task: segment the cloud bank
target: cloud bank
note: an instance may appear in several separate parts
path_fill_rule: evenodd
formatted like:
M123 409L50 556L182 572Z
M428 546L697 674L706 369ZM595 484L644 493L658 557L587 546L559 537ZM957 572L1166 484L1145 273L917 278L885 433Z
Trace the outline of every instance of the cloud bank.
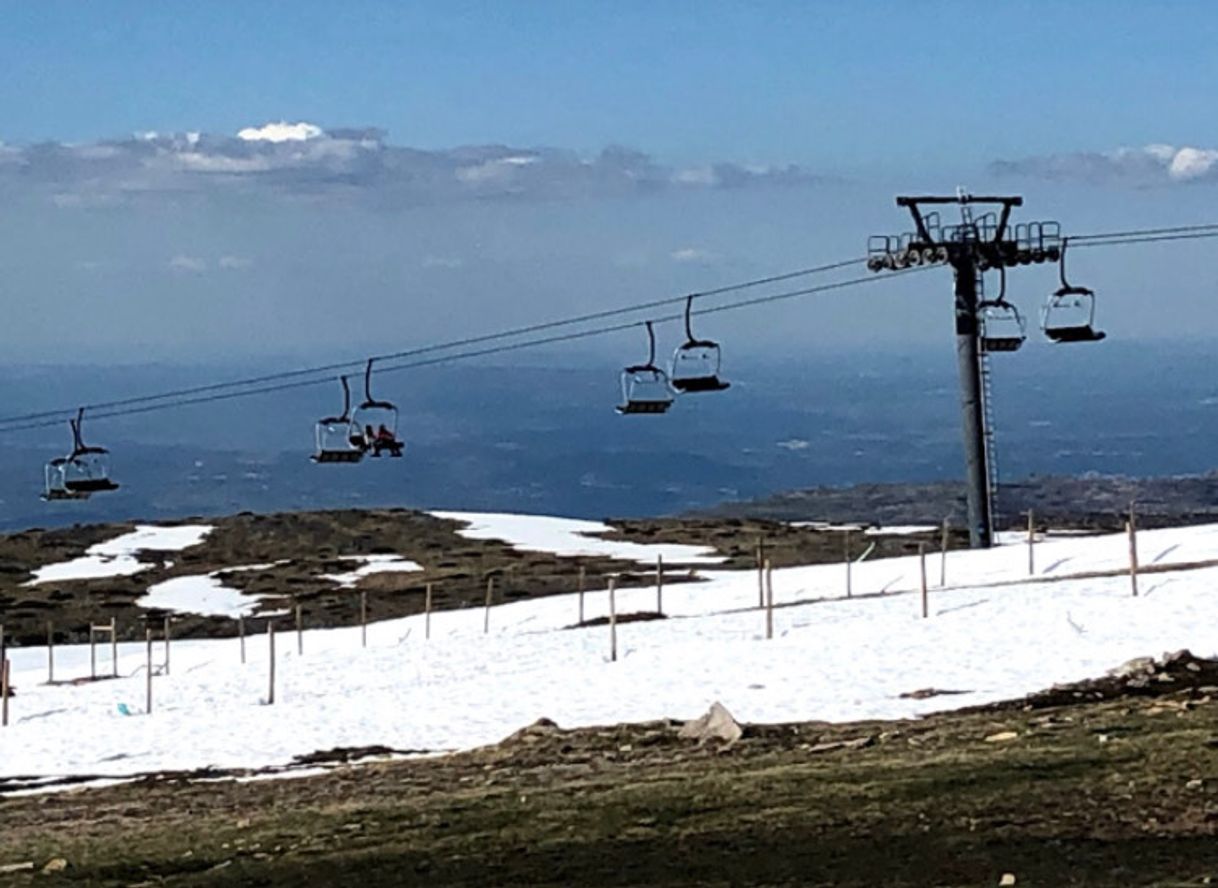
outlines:
M51 143L0 146L0 189L11 195L26 190L46 197L59 206L102 206L135 201L148 196L245 194L407 206L478 199L555 199L653 192L664 190L702 190L805 183L813 178L795 166L761 167L721 162L686 169L663 165L641 151L612 146L591 157L556 148L516 148L500 145L468 146L442 150L425 150L391 144L382 129L325 129L313 123L279 121L243 128L234 137L196 132L174 133L143 132L121 139L79 144Z
M1016 160L999 160L990 165L991 172L999 175L1096 182L1126 182L1141 185L1218 181L1218 149L1151 144L1140 148L1123 148L1107 152L1082 152L1037 156Z

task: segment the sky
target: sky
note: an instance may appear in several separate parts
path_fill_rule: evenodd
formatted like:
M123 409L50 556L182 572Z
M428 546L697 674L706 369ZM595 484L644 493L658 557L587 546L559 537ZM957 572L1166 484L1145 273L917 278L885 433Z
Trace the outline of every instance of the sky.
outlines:
M1218 118L1213 112L1218 70L1218 8L1210 2L926 3L732 2L294 2L161 4L0 1L0 297L7 311L0 346L9 361L243 360L253 356L350 356L366 349L405 347L705 288L862 254L867 235L907 227L891 198L900 192L999 189L1027 196L1023 219L1051 217L1077 233L1217 220ZM737 314L711 323L746 352L933 342L950 337L949 280L926 276ZM1218 337L1213 246L1204 243L1111 250L1073 257L1078 276L1102 294L1106 323L1122 338ZM1035 268L1012 277L1011 290L1028 316L1055 282L1053 269ZM638 351L631 333L588 348Z

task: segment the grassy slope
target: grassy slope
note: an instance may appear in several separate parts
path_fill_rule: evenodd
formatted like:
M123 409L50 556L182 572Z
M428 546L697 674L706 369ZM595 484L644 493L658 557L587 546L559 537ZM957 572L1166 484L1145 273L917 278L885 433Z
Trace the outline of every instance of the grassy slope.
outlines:
M752 727L733 749L700 748L678 739L670 723L578 730L528 729L498 746L439 759L354 766L319 777L267 782L206 784L164 781L0 802L0 863L66 857L72 866L60 876L12 876L11 884L343 885L729 885L956 886L996 885L1003 872L1015 873L1021 886L1196 885L1218 873L1218 708L1201 689L1156 698L1129 698L1032 710L1014 706L906 722ZM859 739L866 747L818 750L819 743ZM1018 732L1014 740L986 741L1004 731Z

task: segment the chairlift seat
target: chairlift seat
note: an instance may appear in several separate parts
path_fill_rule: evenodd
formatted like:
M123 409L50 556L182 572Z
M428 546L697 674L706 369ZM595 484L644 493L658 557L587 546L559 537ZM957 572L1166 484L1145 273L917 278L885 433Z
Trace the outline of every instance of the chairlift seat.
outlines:
M108 478L81 478L79 479L69 479L64 481L64 488L67 492L89 494L97 492L107 492L119 489L119 485Z
M997 300L982 302L978 307L978 315L981 328L980 343L983 351L989 353L1011 353L1021 348L1026 339L1026 323L1016 307L1000 296Z
M361 461L367 448L362 431L345 412L342 416L322 418L315 425L315 451L311 458L313 462L320 464L355 464Z
M1097 342L1106 338L1106 332L1096 330L1088 324L1083 326L1045 327L1044 332L1047 338L1054 342L1063 343Z
M672 404L672 400L666 401L629 401L614 408L618 413L623 415L646 414L662 414L667 412Z
M1042 329L1047 338L1056 343L1074 343L1097 342L1106 338L1106 333L1094 327L1095 303L1095 294L1089 288L1064 285L1050 296L1043 310Z
M672 387L683 393L693 393L722 391L730 388L730 383L715 376L699 377L686 378L672 377Z
M656 366L650 364L629 367L624 370L621 377L623 403L615 408L618 413L624 415L663 414L671 407L674 400L667 374Z
M672 388L683 393L693 393L722 391L730 387L730 383L719 378L721 354L719 345L712 341L691 339L677 348L673 355L671 379Z
M322 450L310 457L315 462L321 464L331 464L335 463L346 464L355 464L360 462L365 453L359 449L349 449L345 450Z

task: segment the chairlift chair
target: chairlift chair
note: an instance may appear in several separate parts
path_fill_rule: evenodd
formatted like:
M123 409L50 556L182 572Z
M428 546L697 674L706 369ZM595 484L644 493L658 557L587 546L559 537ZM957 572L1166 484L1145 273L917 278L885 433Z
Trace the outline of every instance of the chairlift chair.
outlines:
M340 379L344 395L343 410L340 415L319 419L315 426L315 439L316 449L311 458L317 464L354 464L360 462L369 446L362 428L352 419L350 411L350 392L347 377L343 375Z
M981 301L977 307L977 314L980 325L980 342L983 351L990 353L1018 351L1026 339L1026 323L1016 307L1005 299L1006 280L1005 267L999 266L1001 286L999 296L995 299Z
M371 376L375 359L369 359L365 372L365 399L356 409L352 420L357 429L361 430L367 445L366 450L373 457L379 457L386 452L392 457L399 458L403 455L404 444L397 436L398 416L398 409L392 402L376 400L371 393Z
M670 376L672 388L682 393L691 393L723 391L730 387L730 383L720 378L721 350L719 344L710 340L700 340L693 335L691 323L692 303L696 295L689 295L686 300L685 325L687 340L674 351Z
M1095 306L1095 293L1088 288L1073 286L1066 280L1065 258L1068 239L1062 238L1059 260L1059 274L1061 285L1058 290L1051 294L1042 310L1042 330L1051 341L1061 343L1096 342L1105 339L1107 334L1094 328Z
M82 431L84 408L80 408L76 418L69 422L73 437L73 450L66 456L54 459L47 463L44 469L44 492L42 498L47 501L88 499L92 494L117 490L120 486L109 477L109 452L106 448L86 445L83 440Z
M627 367L621 373L622 403L615 408L618 413L624 415L649 414L664 414L671 406L674 399L666 372L655 365L655 338L652 322L647 320L646 324L649 340L649 355L646 363Z

